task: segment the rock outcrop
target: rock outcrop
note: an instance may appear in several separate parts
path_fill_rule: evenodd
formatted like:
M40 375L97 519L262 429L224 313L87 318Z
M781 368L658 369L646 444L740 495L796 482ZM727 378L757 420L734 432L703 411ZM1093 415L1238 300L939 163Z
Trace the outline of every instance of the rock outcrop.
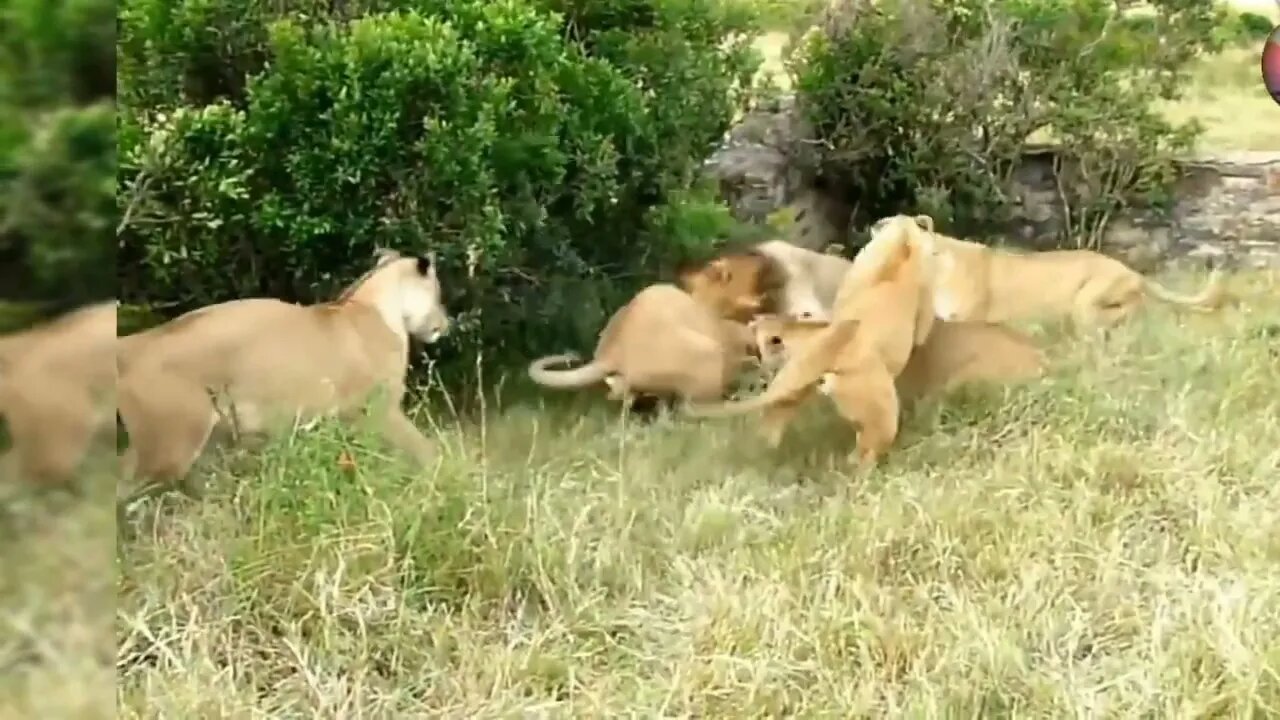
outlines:
M1175 203L1167 215L1134 209L1111 221L1103 232L1102 249L1140 264L1168 262L1174 260L1210 260L1230 266L1280 267L1280 152L1236 152L1193 157L1182 161L1182 177L1174 191ZM1028 152L1014 178L1014 196L1020 199L1008 234L1012 243L1038 249L1060 246L1063 237L1062 214L1052 172L1054 149L1044 148Z
M1111 220L1103 235L1102 250L1144 267L1180 260L1210 260L1226 266L1280 267L1280 152L1239 152L1198 156L1184 160L1172 212L1163 214L1135 209ZM803 145L808 131L795 118L791 102L782 100L749 114L730 134L723 148L708 162L708 170L718 179L723 197L739 219L760 222L771 212L789 204L794 208L797 221L790 240L815 249L847 238L850 208L839 194L814 186L795 150ZM1013 178L1012 194L1018 201L1006 234L1012 244L1039 249L1063 246L1065 239L1061 207L1053 177L1054 147L1029 149Z

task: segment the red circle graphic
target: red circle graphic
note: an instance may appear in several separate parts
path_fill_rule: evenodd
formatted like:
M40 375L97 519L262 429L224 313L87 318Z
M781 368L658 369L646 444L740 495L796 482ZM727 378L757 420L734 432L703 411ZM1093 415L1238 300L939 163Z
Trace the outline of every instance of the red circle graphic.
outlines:
M1265 43L1263 49L1261 57L1261 66L1263 81L1269 93L1276 102L1280 104L1280 27L1277 27Z

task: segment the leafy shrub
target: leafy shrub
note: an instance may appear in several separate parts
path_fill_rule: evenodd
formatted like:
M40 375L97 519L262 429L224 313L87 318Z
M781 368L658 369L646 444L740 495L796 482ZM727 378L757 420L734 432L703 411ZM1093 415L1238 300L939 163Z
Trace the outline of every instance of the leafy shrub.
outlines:
M670 276L681 264L705 260L709 254L723 247L764 241L777 232L768 226L741 222L734 218L729 208L719 198L716 188L709 183L701 183L687 190L673 193L664 204L652 208L644 222L645 243L663 248L659 275Z
M75 302L110 296L114 289L115 142L114 89L114 3L104 0L9 0L0 9L0 191L0 287L5 297L29 300Z
M1237 12L1226 7L1220 17L1220 21L1212 30L1214 40L1221 45L1239 47L1256 51L1261 43L1270 35L1275 23L1267 17L1251 12Z
M710 0L601 2L430 0L346 3L342 16L327 15L326 4L256 0L124 0L121 12L122 108L120 191L128 213L120 247L123 298L173 309L257 294L309 300L326 298L365 269L376 246L438 253L450 308L460 323L454 350L525 353L589 341L606 314L654 268L668 247L645 223L668 196L685 190L731 121L757 63L744 38L730 36L745 20Z
M1235 22L1237 33L1241 43L1251 46L1257 45L1268 38L1277 24L1268 17L1252 12L1242 12L1235 16Z
M1123 204L1161 202L1174 176L1173 156L1192 142L1196 126L1172 127L1151 107L1154 99L1177 97L1189 61L1215 45L1209 31L1221 17L1212 0L1156 0L1149 22L1119 22L1114 4L1100 0L997 2L989 0L848 0L831 8L820 33L809 34L790 63L802 110L814 126L817 142L804 143L804 158L824 178L850 195L863 220L909 210L927 212L964 234L981 232L1004 220L1011 203L1008 181L1030 138L1046 136L1061 144L1066 162L1057 169L1066 206L1068 240L1085 244L1096 243L1112 213Z

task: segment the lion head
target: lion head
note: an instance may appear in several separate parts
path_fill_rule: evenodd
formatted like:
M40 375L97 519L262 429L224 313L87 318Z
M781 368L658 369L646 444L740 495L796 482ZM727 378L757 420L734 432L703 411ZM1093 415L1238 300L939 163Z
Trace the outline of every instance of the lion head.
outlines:
M705 263L687 266L677 271L677 283L696 300L723 318L746 323L758 314L775 311L779 304L780 295L786 283L786 272L775 259L751 249L726 252Z
M776 371L787 358L787 343L806 338L828 326L828 322L814 319L807 313L797 316L774 313L764 313L756 316L747 326L753 335L761 365L770 372Z

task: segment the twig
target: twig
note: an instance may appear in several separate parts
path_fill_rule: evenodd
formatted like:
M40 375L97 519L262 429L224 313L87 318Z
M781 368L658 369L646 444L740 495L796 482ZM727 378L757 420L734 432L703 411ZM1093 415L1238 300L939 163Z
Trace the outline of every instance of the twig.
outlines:
M130 200L116 229L117 236L124 231L130 223L144 192L154 176L148 175L144 171L134 178L132 186Z
M1071 206L1067 198L1061 175L1062 165L1061 155L1055 152L1052 164L1052 171L1058 196L1062 207L1064 230L1068 238L1073 237L1073 223L1071 217Z

